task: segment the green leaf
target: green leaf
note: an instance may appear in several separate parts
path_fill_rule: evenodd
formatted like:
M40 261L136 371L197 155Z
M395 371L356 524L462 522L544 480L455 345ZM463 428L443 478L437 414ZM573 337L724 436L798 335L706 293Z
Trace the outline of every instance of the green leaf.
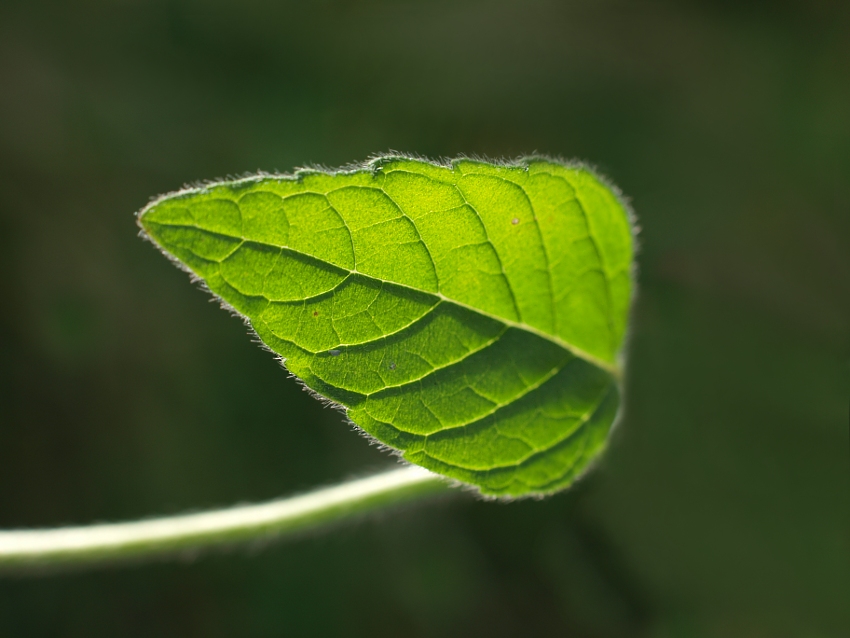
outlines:
M623 342L631 296L632 230L626 209L615 192L588 169L537 157L500 165L459 158L447 166L396 156L378 158L363 166L337 171L301 170L292 175L263 175L176 192L152 203L139 214L139 222L149 237L247 320L264 343L283 358L288 369L319 395L343 406L352 422L383 444L399 451L406 460L473 486L486 495L517 496L551 493L572 483L602 450L619 406L619 352Z

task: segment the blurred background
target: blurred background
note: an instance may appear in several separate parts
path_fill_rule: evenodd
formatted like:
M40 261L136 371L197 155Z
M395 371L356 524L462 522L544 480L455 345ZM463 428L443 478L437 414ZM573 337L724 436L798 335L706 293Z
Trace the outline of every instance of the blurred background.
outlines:
M198 180L313 164L337 166L392 149L435 157L475 154L508 158L536 151L590 161L631 197L641 225L640 294L633 310L626 415L600 468L574 488L547 500L494 505L459 496L412 506L256 551L215 553L192 562L163 562L38 577L0 577L0 636L338 636L821 637L850 635L850 474L848 424L850 380L850 5L825 0L792 2L554 1L289 2L182 0L45 2L2 0L0 18L0 527L40 526L133 518L266 499L387 467L394 462L304 392L230 317L138 235L133 214L153 196Z

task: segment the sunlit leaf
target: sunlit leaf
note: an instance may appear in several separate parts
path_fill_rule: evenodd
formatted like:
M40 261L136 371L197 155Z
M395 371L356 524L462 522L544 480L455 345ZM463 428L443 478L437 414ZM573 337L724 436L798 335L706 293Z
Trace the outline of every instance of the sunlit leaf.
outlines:
M516 496L551 493L572 483L602 451L619 407L619 352L624 339L632 287L632 230L626 209L614 191L586 168L535 157L506 165L459 159L446 166L402 157L382 157L363 166L339 171L302 170L292 175L256 176L174 193L152 203L139 214L140 225L156 244L204 281L208 288L248 320L265 345L283 357L287 368L315 392L343 406L354 424L411 462L472 485L487 495Z

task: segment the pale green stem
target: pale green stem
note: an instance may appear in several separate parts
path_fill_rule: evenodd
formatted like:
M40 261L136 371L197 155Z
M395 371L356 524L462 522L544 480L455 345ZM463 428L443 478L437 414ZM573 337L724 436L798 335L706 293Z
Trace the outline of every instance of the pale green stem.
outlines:
M417 466L408 466L299 495L259 504L240 506L219 510L131 522L50 529L0 531L0 571L30 567L47 567L72 564L83 565L97 562L139 558L171 553L192 552L208 546L273 537L306 530L366 513L388 505L445 489L446 485L442 478Z

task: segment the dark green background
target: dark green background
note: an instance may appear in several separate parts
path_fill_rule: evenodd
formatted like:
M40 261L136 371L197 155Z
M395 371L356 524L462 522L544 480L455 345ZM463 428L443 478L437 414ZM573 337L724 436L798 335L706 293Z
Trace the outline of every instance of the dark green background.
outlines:
M642 226L639 293L632 320L627 411L601 467L574 489L547 500L493 505L462 496L424 504L255 551L239 550L182 563L158 563L42 577L0 578L0 636L765 636L845 636L850 634L850 464L847 457L850 342L850 15L840 2L432 2L4 1L0 13L0 528L124 519L270 498L387 466L393 462L309 396L228 316L137 235L133 215L151 196L198 180L309 164L340 165L391 149L436 157L462 153L511 157L536 151L592 161L630 196Z

